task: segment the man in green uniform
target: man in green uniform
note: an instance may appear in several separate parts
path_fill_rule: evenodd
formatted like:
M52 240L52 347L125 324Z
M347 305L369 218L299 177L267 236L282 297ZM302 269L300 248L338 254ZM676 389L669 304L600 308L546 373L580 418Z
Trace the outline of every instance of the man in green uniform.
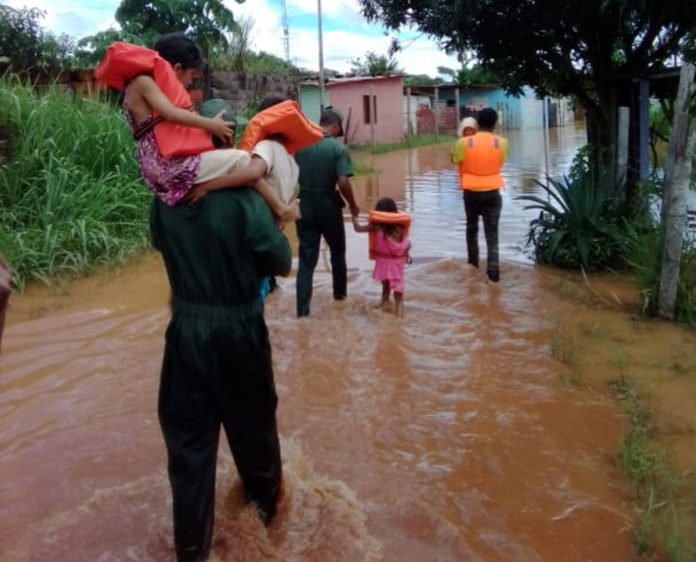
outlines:
M154 198L149 221L154 245L162 254L172 291L172 317L167 330L159 393L159 417L168 453L168 472L172 489L175 544L178 562L197 562L208 557L213 529L216 461L220 427L223 427L248 500L256 503L266 523L275 514L281 480L280 449L275 416L277 401L273 376L270 342L259 295L259 283L263 276L288 275L291 265L291 253L288 241L275 224L267 205L252 188L236 188L211 193L193 205L182 204L171 207Z
M349 177L353 175L350 157L346 146L335 138L343 135L342 116L337 110L327 107L321 114L319 123L324 132L324 139L296 153L295 158L300 170L299 178L301 219L296 222L299 245L299 261L296 284L297 296L297 317L309 316L314 271L318 261L321 237L325 239L329 247L333 282L333 296L336 301L345 299L347 291L346 242L342 210L347 202L352 216L357 216L360 211L356 204Z

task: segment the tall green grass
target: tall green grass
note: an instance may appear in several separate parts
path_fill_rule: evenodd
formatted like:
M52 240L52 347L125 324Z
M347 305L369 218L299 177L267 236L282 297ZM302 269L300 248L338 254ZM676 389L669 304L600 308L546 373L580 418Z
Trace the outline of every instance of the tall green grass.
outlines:
M540 210L539 217L531 221L527 244L534 244L536 261L572 269L597 270L609 267L618 268L621 264L620 246L617 241L618 232L624 223L617 200L609 195L609 190L594 180L590 172L586 171L575 176L564 176L562 180L547 178L547 183L536 182L547 196L523 195L515 198L527 202L523 209Z
M360 152L369 152L377 154L385 153L409 148L413 148L435 144L444 143L448 143L453 144L456 139L453 135L444 133L437 136L433 134L427 134L413 135L397 142L389 143L376 143L373 151L372 145L368 143L364 144L357 144L351 145L351 149Z
M651 230L627 232L623 240L628 263L633 267L636 283L642 299L642 312L647 316L657 316L658 299L661 271L664 234L662 229L657 227ZM696 327L696 242L692 239L687 239L684 244L681 255L679 279L676 302L675 318L679 321Z
M659 443L657 430L653 422L648 397L640 394L622 373L618 379L609 384L626 413L628 420L627 432L622 438L617 457L618 462L634 486L635 496L638 506L636 520L632 528L638 553L646 556L658 553L653 559L666 560L673 562L693 562L696 558L694 499L685 485L687 473L677 473L673 467L673 452Z
M102 264L119 263L148 246L147 212L150 195L139 176L132 138L119 108L96 100L83 99L66 92L59 87L50 87L40 92L30 85L5 75L0 80L0 124L10 129L11 158L0 165L0 249L14 268L13 282L21 290L27 282L41 280L50 284L51 279L71 274L83 274Z

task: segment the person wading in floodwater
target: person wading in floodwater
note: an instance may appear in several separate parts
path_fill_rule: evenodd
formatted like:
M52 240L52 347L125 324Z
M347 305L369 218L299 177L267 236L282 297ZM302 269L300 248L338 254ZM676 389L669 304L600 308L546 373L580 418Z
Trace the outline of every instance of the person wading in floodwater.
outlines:
M260 279L264 276L287 275L291 267L291 253L288 240L277 227L269 209L259 194L250 187L212 192L192 206L185 203L169 206L158 198L153 198L150 221L153 244L162 254L172 292L172 317L167 330L159 393L159 418L168 453L168 469L173 498L174 537L178 562L198 562L208 558L213 530L216 465L220 427L224 430L248 500L257 504L263 521L268 523L275 513L281 485L281 457L276 422L277 395L275 390L270 343L259 292Z
M498 226L502 205L500 190L505 186L500 172L508 153L508 143L506 139L493 133L498 118L497 113L492 107L481 109L477 117L479 130L475 135L459 138L452 154L452 162L459 165L460 185L463 195L466 217L466 236L468 263L475 267L479 267L478 220L482 216L488 254L486 272L490 281L498 282L500 278L499 263Z

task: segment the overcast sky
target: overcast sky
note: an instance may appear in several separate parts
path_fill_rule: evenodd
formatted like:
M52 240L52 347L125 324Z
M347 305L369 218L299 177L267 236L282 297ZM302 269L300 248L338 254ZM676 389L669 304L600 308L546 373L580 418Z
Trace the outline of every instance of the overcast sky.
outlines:
M351 59L364 56L368 50L381 55L386 55L390 40L380 25L368 24L359 12L357 0L322 0L324 67L342 72L349 71ZM77 39L117 25L113 16L121 0L0 0L0 3L15 7L37 7L45 12L44 27L56 34L65 33ZM290 58L296 66L318 71L318 49L317 0L286 0L290 41ZM253 36L253 49L284 57L282 14L282 0L247 0L241 5L232 0L223 0L235 16L248 16L254 19ZM405 49L396 55L399 67L412 74L426 74L436 77L438 65L455 69L460 67L455 57L446 55L434 42L414 31L404 30L399 36Z

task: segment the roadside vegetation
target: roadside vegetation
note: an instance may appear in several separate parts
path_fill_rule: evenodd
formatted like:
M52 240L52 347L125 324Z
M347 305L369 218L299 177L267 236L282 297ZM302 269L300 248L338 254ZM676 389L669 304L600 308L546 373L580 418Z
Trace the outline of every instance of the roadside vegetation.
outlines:
M616 398L623 408L628 420L628 428L621 441L618 454L618 462L632 484L638 508L635 522L632 528L637 550L642 555L660 554L673 562L693 562L696 558L696 544L694 540L694 526L693 499L684 485L684 477L672 468L672 451L666 446L661 444L655 439L658 432L649 403L649 394L641 394L623 373L610 384Z
M29 282L39 280L49 283L56 278L89 272L99 265L119 263L148 247L147 210L150 197L140 178L134 155L132 138L119 109L109 104L70 95L58 88L49 88L40 94L29 85L6 76L0 80L0 121L7 130L10 140L10 157L0 168L0 247L13 268L13 282L20 290Z
M620 189L608 183L608 178L596 178L593 174L592 151L589 145L579 151L567 176L557 180L550 178L539 186L547 196L523 195L518 198L527 203L525 208L539 210L539 217L531 221L527 243L533 246L537 262L564 268L587 271L619 271L633 275L642 300L639 313L649 317L657 315L657 301L661 270L664 233L659 211L662 187L661 169L657 168L651 180L640 186L641 197L630 206L620 195ZM683 242L675 319L696 327L696 234L691 233Z
M400 141L391 143L376 143L373 150L372 144L351 145L357 154L367 153L380 154L409 148L413 148L447 142L451 144L453 139L451 134L442 134L438 135L430 134L418 134L407 137Z

